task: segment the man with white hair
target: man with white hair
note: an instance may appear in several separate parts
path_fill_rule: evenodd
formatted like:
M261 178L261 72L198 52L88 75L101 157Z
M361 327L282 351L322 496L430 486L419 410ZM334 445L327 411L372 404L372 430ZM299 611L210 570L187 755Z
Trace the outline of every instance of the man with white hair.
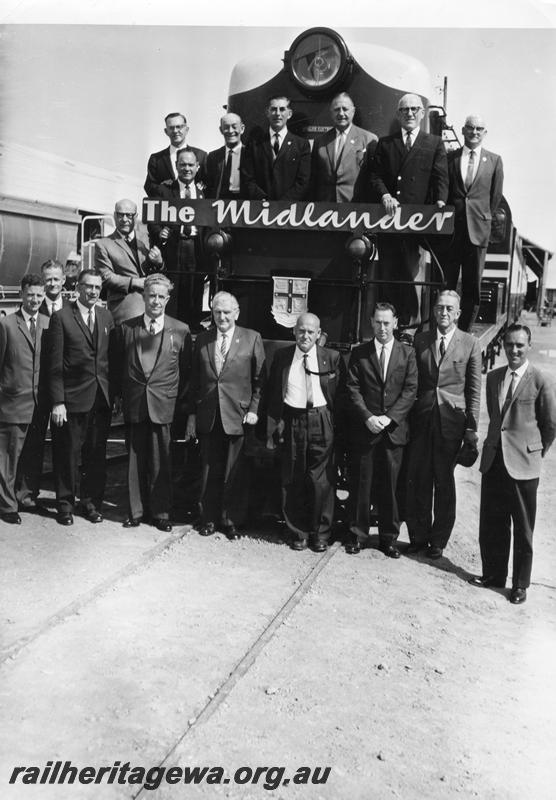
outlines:
M209 198L238 198L245 194L245 189L241 184L241 176L240 169L243 163L245 149L241 138L245 128L240 116L234 113L227 113L221 117L219 129L225 141L225 145L209 153L206 162L206 181L205 196Z

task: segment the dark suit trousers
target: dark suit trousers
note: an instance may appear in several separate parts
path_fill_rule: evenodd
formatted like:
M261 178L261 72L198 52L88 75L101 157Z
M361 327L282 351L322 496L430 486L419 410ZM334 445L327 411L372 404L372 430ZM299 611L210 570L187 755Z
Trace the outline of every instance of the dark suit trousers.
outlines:
M43 462L45 438L48 425L49 413L47 404L42 403L35 408L32 420L28 428L23 448L19 460L15 486L17 498L19 502L27 498L36 499L39 493Z
M461 445L461 439L447 439L442 436L438 410L434 408L428 418L413 435L409 448L409 452L406 519L411 543L423 544L427 542L434 546L444 549L449 539L456 519L456 495L454 475L455 461Z
M219 410L217 410L215 422L210 434L199 434L202 472L201 477L200 510L202 523L213 522L217 525L226 526L232 524L241 525L245 523L247 515L248 487L244 455L244 435L228 435L224 431Z
M350 532L357 541L364 541L368 536L370 524L371 491L373 489L378 500L378 527L380 543L386 545L393 543L399 536L400 522L396 490L401 466L404 447L392 445L388 437L383 434L372 443L363 449L355 447L350 469Z
M80 465L80 484L79 493L82 506L88 509L94 508L100 510L103 501L106 479L106 443L110 429L111 411L102 392L98 389L94 405L89 412L67 412L67 422L61 427L52 426L55 475L55 485L59 511L70 512L74 510L78 479L77 477Z
M330 536L334 510L334 440L332 416L329 409L324 407L305 410L284 410L284 441L282 455L282 509L288 529L298 540L305 540L311 535L324 543Z
M149 516L161 519L168 519L172 505L171 434L171 424L158 424L146 419L137 423L132 423L127 426L129 517L136 519Z
M17 512L18 506L15 487L18 463L21 455L29 426L29 423L12 423L0 422L0 512L5 513Z
M379 263L379 279L385 281L405 281L410 283L394 283L380 286L379 291L380 300L392 303L397 311L400 324L405 326L411 322L420 321L420 310L419 295L416 287L410 284L418 275L420 260L420 251L416 236L383 235L378 237Z
M513 521L513 573L512 584L514 588L527 588L530 584L533 551L532 542L536 513L538 478L526 480L517 480L510 477L503 462L502 452L499 448L490 469L482 476L479 539L484 577L493 577L496 581L505 582L507 576L511 537L511 521Z
M480 304L480 288L487 248L472 244L469 237L466 220L457 218L456 222L455 233L443 267L447 288L456 290L461 267L462 289L461 315L458 324L460 330L469 331L476 319Z
M167 315L186 322L194 328L198 327L202 314L202 307L204 287L204 274L195 274L195 270L200 268L198 253L198 237L192 238L180 238L177 244L177 263L172 265L167 275L175 285L166 310Z

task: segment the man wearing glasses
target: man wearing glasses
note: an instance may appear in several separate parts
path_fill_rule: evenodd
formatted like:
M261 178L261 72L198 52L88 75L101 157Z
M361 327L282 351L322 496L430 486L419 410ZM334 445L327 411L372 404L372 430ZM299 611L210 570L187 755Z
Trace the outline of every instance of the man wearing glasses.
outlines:
M424 110L420 96L406 93L399 101L397 114L400 130L396 133L379 139L370 169L370 200L381 203L387 215L393 216L400 205L409 204L435 204L440 208L446 204L448 193L448 177L446 153L441 138L424 132L420 127L424 117ZM417 237L413 235L390 235L381 235L378 240L380 279L392 281L412 281L418 277L420 262L420 251ZM400 326L406 326L419 320L419 303L416 288L410 285L387 286L384 299L392 303L398 309Z
M137 234L135 227L137 216L137 205L132 201L124 198L115 204L114 218L116 230L109 236L95 241L95 267L102 277L102 281L107 293L107 304L116 324L139 315L143 313L144 305L142 296L145 276L152 272L163 270L163 261L159 247L155 246L150 248Z
M462 129L464 146L448 154L449 192L448 203L455 206L455 233L446 257L442 259L445 278L449 288L456 290L461 267L462 295L462 306L459 327L468 332L475 321L480 306L480 286L491 229L492 219L502 199L503 183L503 165L500 156L483 148L482 143L487 131L482 118L477 115L469 115Z
M165 125L164 132L170 141L169 146L160 151L151 154L148 161L147 174L144 186L146 194L150 197L160 197L160 184L169 183L178 178L176 166L177 151L186 147L186 139L189 129L185 116L178 112L172 112L165 117ZM200 167L199 180L204 180L206 152L200 148L190 147L195 152Z

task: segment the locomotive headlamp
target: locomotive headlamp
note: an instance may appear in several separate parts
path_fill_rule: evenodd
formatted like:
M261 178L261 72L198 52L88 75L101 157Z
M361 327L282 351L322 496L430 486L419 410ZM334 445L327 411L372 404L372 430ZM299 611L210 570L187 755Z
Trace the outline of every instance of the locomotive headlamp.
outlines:
M351 66L352 60L346 45L342 38L333 30L326 28L313 28L300 35L293 43L290 50L285 53L285 63L293 79L301 88L315 92L328 90L341 80Z
M371 250L371 242L367 236L363 235L351 237L346 243L346 249L351 259L354 261L360 262L369 257Z
M228 250L231 244L231 237L229 233L221 229L213 229L208 235L205 241L205 246L209 255L220 256L227 250Z

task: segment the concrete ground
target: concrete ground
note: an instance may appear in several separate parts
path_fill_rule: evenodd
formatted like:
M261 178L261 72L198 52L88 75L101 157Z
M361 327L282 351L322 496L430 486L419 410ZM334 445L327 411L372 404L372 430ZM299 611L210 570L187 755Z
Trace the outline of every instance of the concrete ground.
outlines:
M124 468L111 470L107 522L94 526L81 519L69 530L56 525L47 508L44 516L27 515L19 528L0 523L2 554L0 684L0 799L17 800L34 797L42 800L140 798L259 798L271 796L285 800L357 800L478 798L492 800L548 800L554 796L556 713L556 539L555 447L547 456L541 481L532 586L524 606L511 606L506 591L477 589L467 585L469 574L480 574L477 538L480 476L477 468L457 468L458 520L444 558L435 563L423 558L386 559L376 548L349 557L337 543L324 555L289 551L276 531L252 532L233 544L220 535L204 539L183 524L167 536L146 525L130 532L121 528ZM74 767L112 767L116 782L91 784L34 785L29 770L9 785L15 767L43 767L70 760ZM161 783L157 789L141 788L141 773L135 770L136 783L116 783L127 761L131 768L207 767L202 784ZM535 327L533 362L556 378L556 328Z

